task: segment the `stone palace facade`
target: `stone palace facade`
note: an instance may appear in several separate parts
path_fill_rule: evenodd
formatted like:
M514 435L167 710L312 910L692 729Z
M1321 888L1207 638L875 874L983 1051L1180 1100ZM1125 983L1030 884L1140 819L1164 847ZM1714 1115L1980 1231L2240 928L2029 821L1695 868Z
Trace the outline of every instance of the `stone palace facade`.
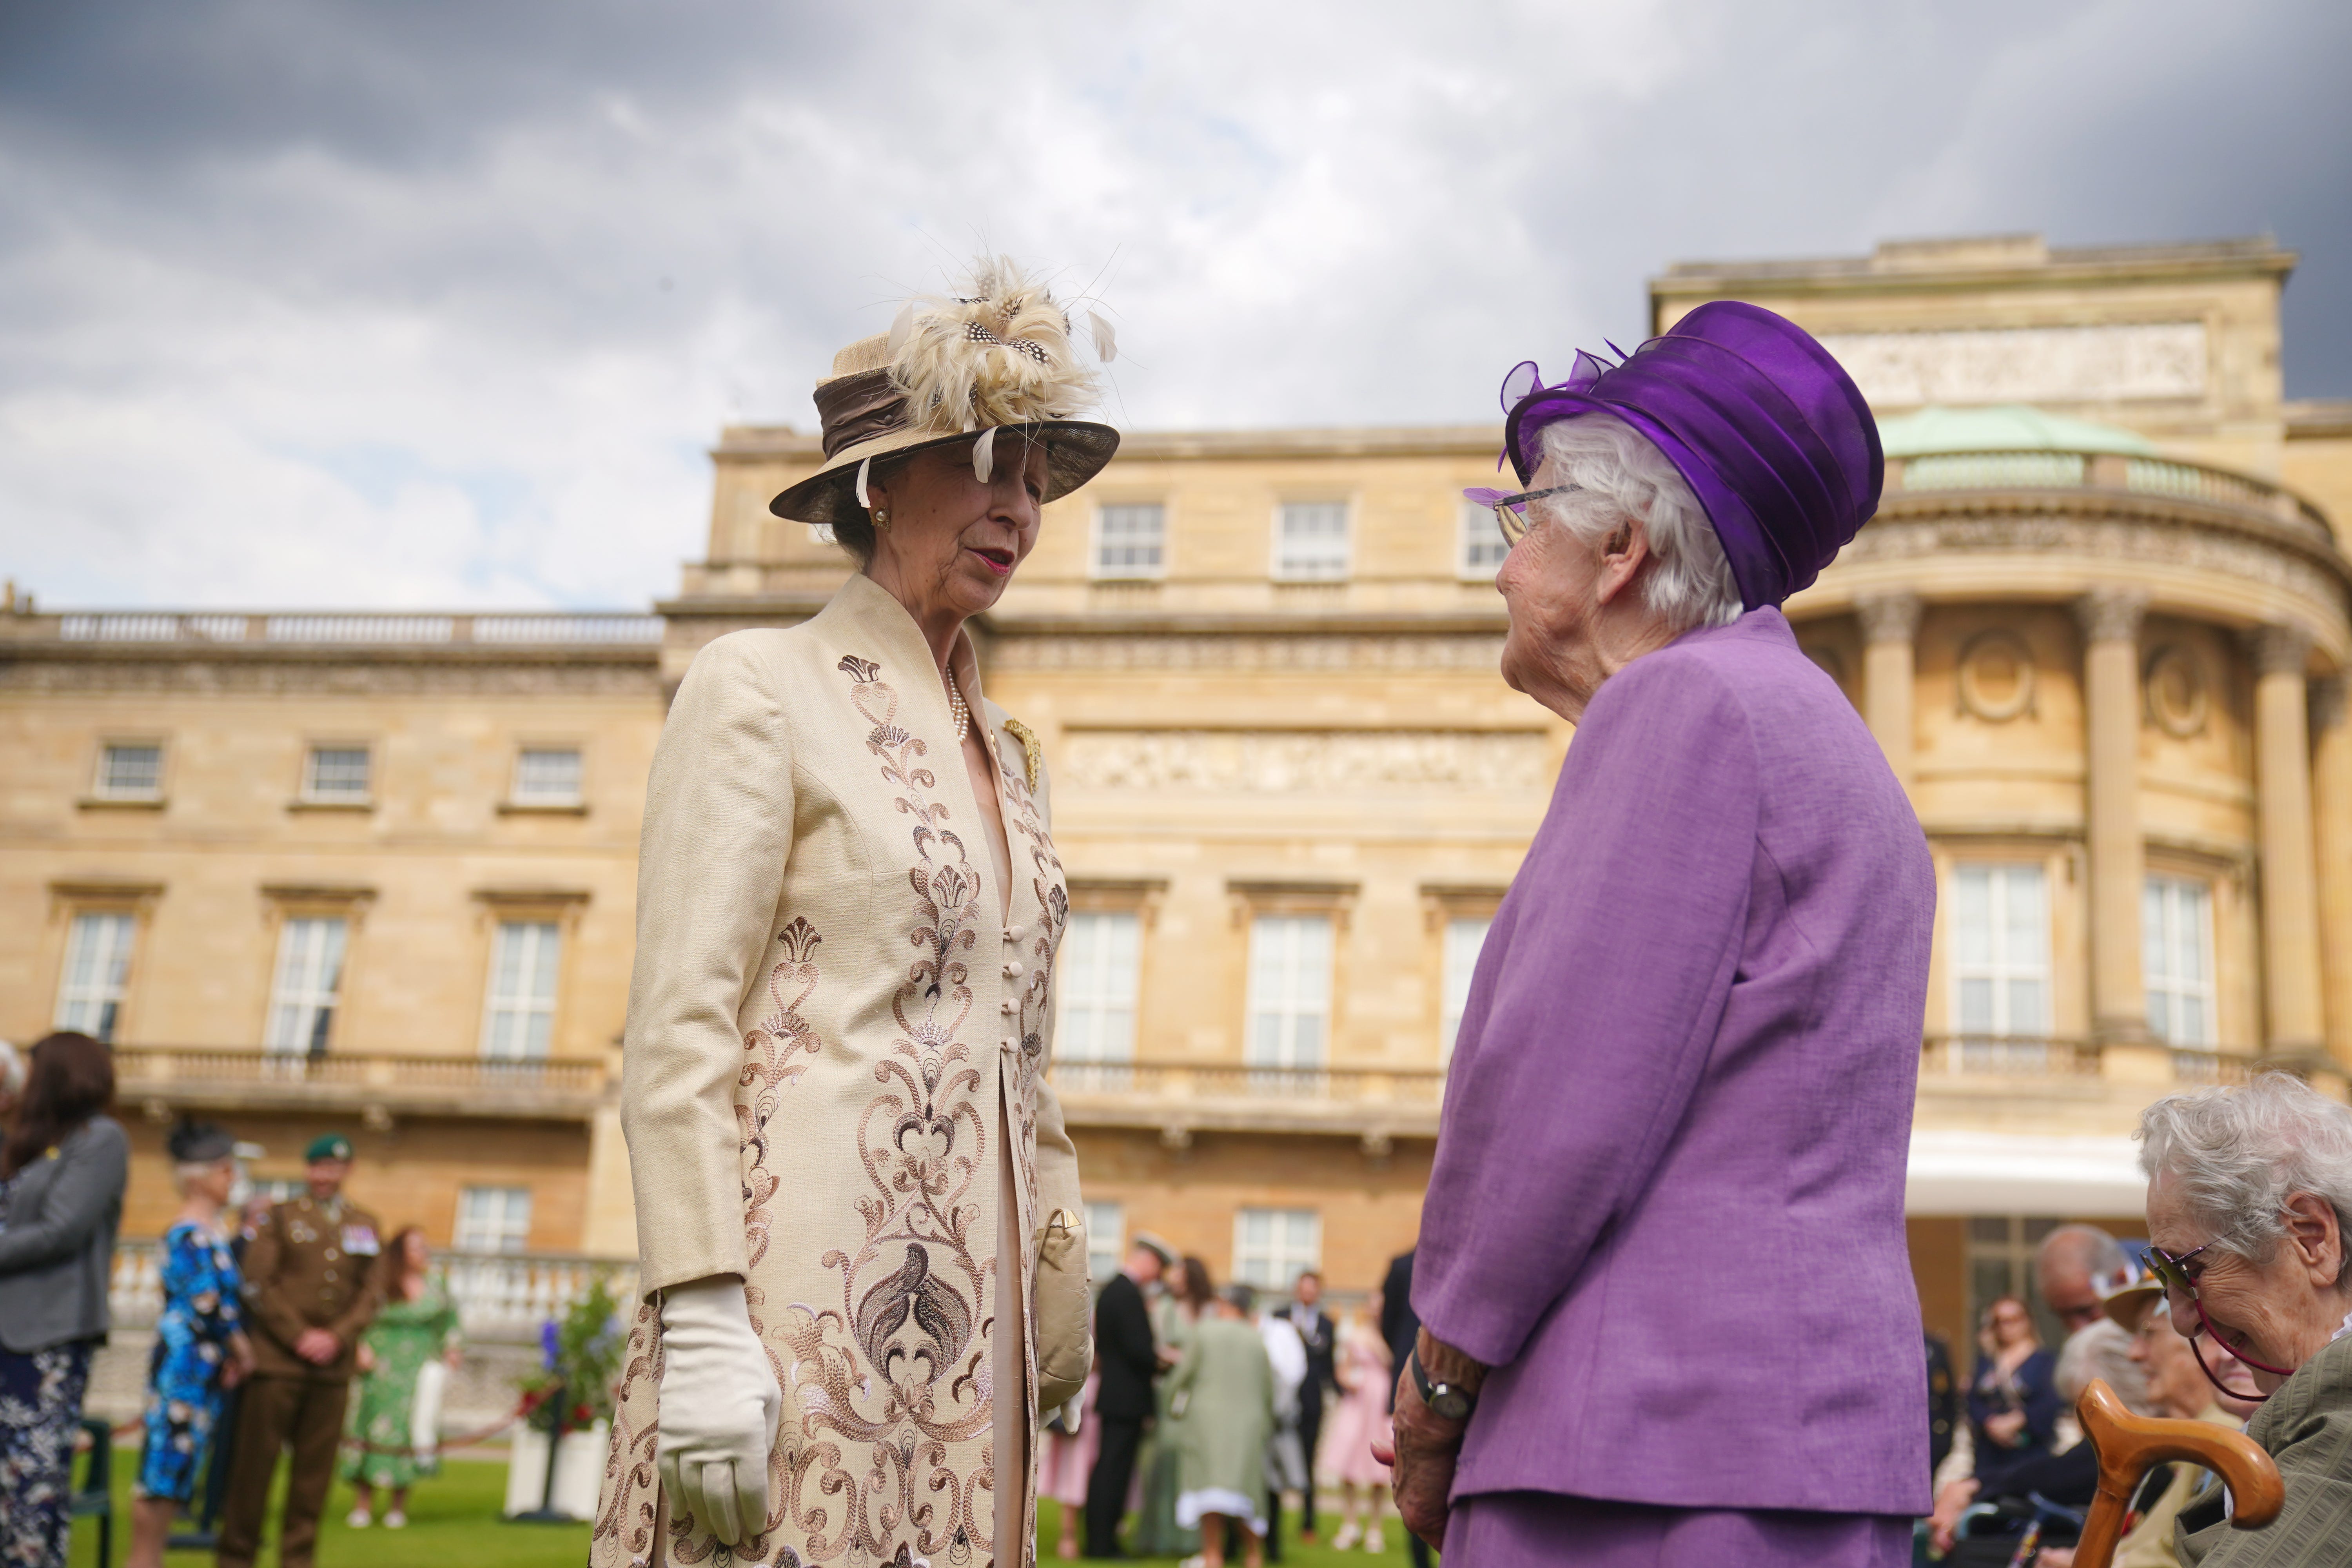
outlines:
M2352 512L2352 404L2283 401L2277 300L2294 259L2265 240L2068 251L2016 237L1885 246L1862 259L1674 267L1651 285L1654 326L1712 297L1749 298L1804 322L1847 362L1880 412L1891 458L1881 511L1819 584L1788 606L1808 648L1864 711L1922 815L1943 881L1910 1190L1915 1261L1929 1322L1961 1343L1973 1303L2019 1284L2032 1240L2065 1216L2137 1225L2129 1127L2152 1095L2279 1061L2338 1085L2352 1057L2352 752L2341 675L2352 653L2352 574L2336 531ZM765 503L817 460L814 438L780 426L722 433L707 553L653 614L53 613L13 595L0 620L0 1033L22 1041L62 1023L111 1037L140 1160L125 1234L153 1236L172 1208L160 1135L183 1110L223 1118L259 1148L257 1178L289 1182L313 1130L353 1131L362 1200L473 1255L625 1258L635 1235L614 1100L629 958L635 823L667 692L710 637L811 615L847 570L837 547ZM1043 542L979 637L992 695L1039 732L1055 780L1056 837L1073 887L1056 1078L1078 1140L1101 1268L1139 1226L1240 1276L1275 1284L1313 1263L1341 1290L1366 1289L1414 1236L1454 1022L1486 925L1539 819L1571 731L1500 684L1499 538L1457 491L1493 480L1496 426L1132 434L1101 479L1048 511Z

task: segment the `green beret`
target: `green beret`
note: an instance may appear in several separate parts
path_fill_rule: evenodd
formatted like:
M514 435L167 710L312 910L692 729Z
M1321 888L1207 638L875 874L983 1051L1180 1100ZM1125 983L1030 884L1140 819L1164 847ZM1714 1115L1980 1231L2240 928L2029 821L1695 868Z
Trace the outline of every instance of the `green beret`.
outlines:
M353 1155L352 1145L347 1137L339 1133L326 1133L313 1140L307 1148L305 1155L306 1163L327 1160L351 1161Z

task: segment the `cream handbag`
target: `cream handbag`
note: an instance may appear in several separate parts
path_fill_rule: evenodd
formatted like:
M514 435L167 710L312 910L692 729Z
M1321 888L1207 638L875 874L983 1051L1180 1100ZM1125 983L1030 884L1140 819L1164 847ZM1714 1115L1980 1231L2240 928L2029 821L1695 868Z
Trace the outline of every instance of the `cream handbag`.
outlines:
M1035 1324L1035 1363L1038 1378L1038 1406L1042 1415L1055 1411L1073 1400L1083 1389L1092 1359L1092 1297L1082 1216L1068 1208L1052 1210L1036 1237L1036 1259L1032 1298Z

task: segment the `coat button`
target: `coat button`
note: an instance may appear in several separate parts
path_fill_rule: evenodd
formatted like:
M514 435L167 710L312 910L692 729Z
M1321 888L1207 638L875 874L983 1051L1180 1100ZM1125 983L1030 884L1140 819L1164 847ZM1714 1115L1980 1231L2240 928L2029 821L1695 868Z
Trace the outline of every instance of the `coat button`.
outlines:
M1004 974L1009 978L1017 978L1024 973L1024 966L1017 961L1008 962L1004 966Z
M1001 1002L1000 1009L1003 1014L1009 1016L1015 1012L1015 1002L1008 997Z
M1001 1037L1000 1044L1001 1047L1010 1049L1013 1047L1015 1043L1012 1037Z
M329 1248L324 1253L324 1258L329 1261L335 1261L340 1254L333 1248Z
M336 1272L332 1269L324 1270L324 1279L330 1281L334 1280L337 1277Z
M1025 936L1025 929L1017 923L1007 928L1003 933L1004 940L1009 942L1018 942Z

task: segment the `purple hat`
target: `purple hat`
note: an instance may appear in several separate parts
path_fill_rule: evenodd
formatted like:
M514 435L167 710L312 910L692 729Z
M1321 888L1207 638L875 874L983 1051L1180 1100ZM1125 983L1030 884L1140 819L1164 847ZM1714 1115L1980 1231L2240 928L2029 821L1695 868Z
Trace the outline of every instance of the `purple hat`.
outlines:
M1542 460L1536 435L1546 425L1596 411L1615 415L1654 443L1688 483L1715 529L1748 609L1779 603L1809 585L1874 511L1883 482L1883 456L1875 421L1861 392L1836 360L1807 331L1773 312L1739 300L1703 303L1612 367L1580 351L1570 379L1546 387L1531 361L1516 368L1505 381L1506 452L1524 485Z

